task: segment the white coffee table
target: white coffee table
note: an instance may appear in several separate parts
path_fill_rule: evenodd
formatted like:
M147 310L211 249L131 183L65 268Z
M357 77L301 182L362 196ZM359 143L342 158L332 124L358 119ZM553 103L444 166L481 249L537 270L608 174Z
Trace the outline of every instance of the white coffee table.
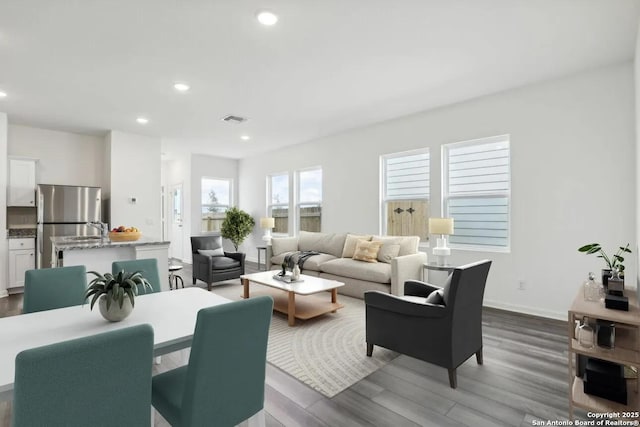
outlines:
M274 298L274 310L288 315L288 326L294 326L296 318L305 320L338 310L344 306L337 302L337 288L344 286L344 283L307 275L300 275L301 281L292 283L288 283L272 278L279 272L275 270L242 275L241 280L244 290L243 298L249 298L249 286L251 282L260 284L275 289L267 293ZM326 291L330 291L331 297L330 301L315 294ZM296 301L296 295L304 296Z

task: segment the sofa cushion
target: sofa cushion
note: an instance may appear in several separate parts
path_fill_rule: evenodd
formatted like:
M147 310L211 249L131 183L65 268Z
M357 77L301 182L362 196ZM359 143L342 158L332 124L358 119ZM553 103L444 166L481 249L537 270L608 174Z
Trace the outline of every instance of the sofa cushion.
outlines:
M220 270L232 268L236 268L240 267L240 261L236 260L237 259L230 258L223 256L215 256L211 258L212 260L212 270Z
M298 250L298 237L286 237L284 238L272 238L271 242L272 250L272 255L275 256L288 252L293 252Z
M398 256L403 256L417 253L420 240L419 236L374 236L371 241L381 241L385 243L394 244L400 244L400 250Z
M355 249L353 257L354 260L362 261L370 263L377 263L377 257L379 250L382 245L382 242L372 242L364 240L359 240Z
M315 251L332 255L335 257L341 257L345 242L346 237L346 233L324 233L300 231L298 243L298 250L303 251Z
M363 240L370 241L373 237L370 235L361 235L347 234L346 237L342 254L342 258L351 258L353 257L358 240Z
M326 262L320 265L321 271L330 274L338 276L342 276L361 280L387 284L391 282L391 265L384 263L367 263L347 258L338 258Z
M311 270L312 271L321 271L321 265L326 262L337 258L332 255L328 254L320 253L322 254L312 256L306 259L303 265L303 271Z
M378 256L377 257L378 261L387 263L391 263L391 260L399 255L400 245L396 244L384 243L378 252Z

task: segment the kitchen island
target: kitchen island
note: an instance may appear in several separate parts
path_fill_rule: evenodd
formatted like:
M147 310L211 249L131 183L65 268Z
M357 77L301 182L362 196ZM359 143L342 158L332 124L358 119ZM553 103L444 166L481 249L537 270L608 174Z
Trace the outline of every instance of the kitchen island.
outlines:
M136 241L121 242L111 241L108 237L104 238L96 236L62 236L58 237L51 237L52 251L55 255L52 267L60 266L84 265L88 271L96 271L103 274L111 271L111 265L113 261L153 258L157 259L162 291L169 290L167 267L168 263L168 253L170 242L143 237Z

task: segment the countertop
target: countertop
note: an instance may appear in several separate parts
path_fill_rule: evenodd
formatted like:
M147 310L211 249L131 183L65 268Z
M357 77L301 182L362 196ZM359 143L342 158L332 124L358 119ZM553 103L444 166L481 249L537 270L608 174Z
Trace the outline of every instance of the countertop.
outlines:
M118 242L112 242L109 238L99 239L92 241L80 241L70 240L68 236L56 236L54 237L50 237L56 251L81 250L89 249L108 248L139 246L165 245L169 245L170 241L162 241L142 236L138 241Z
M36 236L36 229L34 228L18 228L14 229L8 229L7 232L7 238L9 239L26 238L35 238Z

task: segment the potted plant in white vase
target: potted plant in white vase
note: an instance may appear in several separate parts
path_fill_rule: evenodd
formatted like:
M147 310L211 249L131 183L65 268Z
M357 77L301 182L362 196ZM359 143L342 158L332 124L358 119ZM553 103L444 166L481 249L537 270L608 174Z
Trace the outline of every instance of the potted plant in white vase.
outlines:
M231 240L234 246L236 253L240 245L245 239L252 232L255 225L255 220L246 212L236 207L232 207L227 211L221 227L221 237Z
M153 290L152 286L140 271L132 272L121 271L116 275L109 273L102 274L92 271L88 273L97 276L90 282L85 294L85 299L91 298L91 308L92 310L97 300L99 306L100 312L105 319L114 322L120 321L127 317L131 312L135 304L135 297L141 289L145 294L147 290Z

